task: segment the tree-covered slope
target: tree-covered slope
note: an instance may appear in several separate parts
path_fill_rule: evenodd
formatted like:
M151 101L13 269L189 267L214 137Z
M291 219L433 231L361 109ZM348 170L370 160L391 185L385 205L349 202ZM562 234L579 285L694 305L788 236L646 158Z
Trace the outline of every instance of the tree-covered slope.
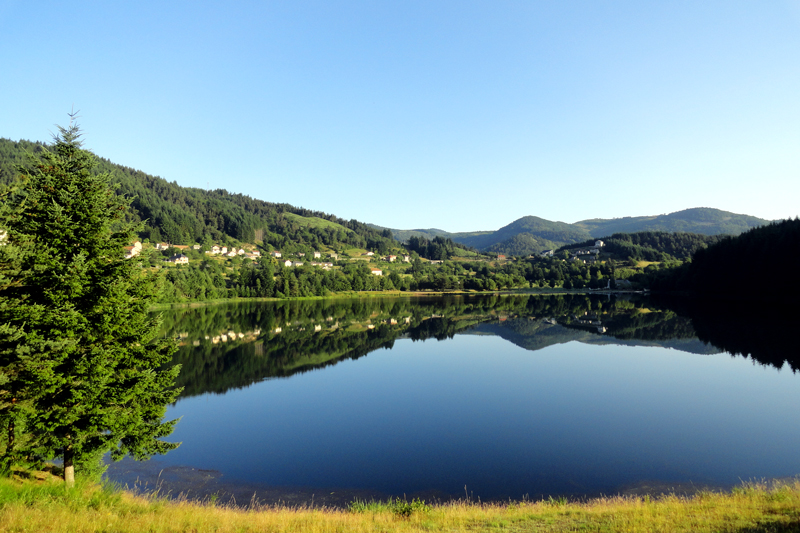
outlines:
M791 272L792 267L800 262L800 219L790 219L753 229L736 237L727 238L704 249L698 250L691 263L673 271L666 278L654 280L653 288L664 290L678 290L740 298L795 301L800 295L800 283L796 275L780 273Z
M711 208L702 207L688 209L663 215L635 217L626 217L615 219L593 219L580 221L574 224L588 232L593 237L600 237L617 233L633 233L645 231L680 232L694 233L708 235L738 235L752 228L764 225L770 221L747 215L738 214Z
M175 244L218 242L231 238L244 242L262 241L275 248L313 248L346 246L384 251L396 245L390 232L379 230L354 220L347 221L330 214L308 210L285 204L272 203L219 189L214 191L183 187L174 182L99 158L96 171L110 173L120 193L132 199L131 217L145 222L145 227L139 236L154 241L165 241ZM47 148L45 144L26 141L14 141L0 138L0 183L7 184L17 179L16 166L25 162L25 152L38 153Z
M649 231L629 234L623 232L600 238L604 242L603 252L613 254L619 259L633 258L637 260L654 261L665 261L674 259L685 260L690 259L698 250L704 249L726 237L717 235L712 236L690 233L677 232L673 233L658 231ZM596 239L590 239L581 243L565 246L560 249L567 250L594 246Z

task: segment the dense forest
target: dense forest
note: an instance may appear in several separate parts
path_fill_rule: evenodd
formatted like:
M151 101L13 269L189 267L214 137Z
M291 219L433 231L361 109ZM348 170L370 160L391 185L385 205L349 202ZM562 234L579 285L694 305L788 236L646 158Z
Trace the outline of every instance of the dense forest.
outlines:
M231 239L246 243L261 242L270 249L293 250L349 247L370 249L382 253L396 246L390 231L377 229L356 220L347 221L329 214L282 204L271 203L221 189L210 191L194 188L181 187L177 183L99 158L94 171L110 173L119 193L132 199L130 214L131 220L145 222L139 237L154 242L167 242L180 245L199 243L226 243ZM25 152L38 153L47 148L45 144L26 141L14 141L0 138L0 184L9 184L17 178L16 166L26 162Z
M599 239L604 242L603 251L607 253L613 254L619 258L631 258L641 261L649 261L654 262L679 260L685 261L691 258L696 252L724 239L727 236L721 235L710 236L700 234L677 232L673 233L648 231L630 234L624 233L618 233ZM595 246L595 238L580 243L564 246L559 250L571 250Z
M752 229L736 237L729 237L696 252L691 262L659 273L648 280L653 289L664 291L688 291L693 293L741 298L795 301L800 295L800 282L797 277L780 275L779 265L796 265L800 260L800 219L791 219Z

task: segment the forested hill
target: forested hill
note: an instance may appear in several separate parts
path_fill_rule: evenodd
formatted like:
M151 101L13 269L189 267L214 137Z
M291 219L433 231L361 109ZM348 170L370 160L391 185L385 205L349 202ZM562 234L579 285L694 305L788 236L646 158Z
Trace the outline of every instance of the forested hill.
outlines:
M667 272L653 281L652 287L657 290L667 291L676 290L762 300L782 300L794 302L800 297L800 282L794 274L781 274L783 265L789 266L789 270L800 261L800 219L790 219L753 229L737 237L727 238L696 252L691 263Z
M132 199L132 218L145 221L145 228L140 237L156 242L166 241L176 245L209 242L224 242L228 237L243 242L263 241L275 248L291 251L295 249L350 246L384 253L396 245L389 230L379 230L354 220L347 221L332 215L283 204L272 203L219 189L211 191L179 186L177 183L99 158L96 171L110 173L119 185L118 192ZM0 138L0 183L8 184L18 177L15 166L26 163L25 152L40 153L46 145L27 141L16 141Z
M711 208L692 208L664 215L607 219L591 219L573 223L555 222L532 216L523 217L495 231L482 231L463 233L449 233L439 229L417 230L390 230L398 239L405 240L412 236L448 238L483 251L522 256L577 243L618 233L671 232L691 233L710 236L723 235L738 235L752 228L768 224L770 221L746 215L742 215Z

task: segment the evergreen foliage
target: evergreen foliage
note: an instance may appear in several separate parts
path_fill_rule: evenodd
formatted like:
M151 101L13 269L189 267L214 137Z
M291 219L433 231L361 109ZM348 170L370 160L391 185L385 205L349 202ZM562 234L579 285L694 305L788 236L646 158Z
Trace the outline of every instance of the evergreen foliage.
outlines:
M179 368L159 370L174 351L174 342L157 337L158 320L146 314L155 292L136 260L124 260L124 247L135 238L135 226L124 220L128 203L113 191L110 174L93 172L95 157L82 149L79 128L71 121L69 128L60 128L52 146L31 156L27 166L17 168L20 177L4 193L0 224L5 236L0 247L0 407L0 449L5 469L25 458L63 459L65 479L70 485L76 464L80 473L96 473L102 454L110 451L115 460L127 454L139 459L177 447L160 439L171 433L175 421L162 422L166 407L180 392L172 387Z
M616 233L610 236L600 238L604 243L603 252L610 253L620 258L630 258L647 261L661 261L688 260L699 250L724 239L726 235L717 235L711 236L699 234L678 232L674 233L649 231L630 234L624 233ZM564 246L560 250L570 250L595 246L595 238L580 243Z

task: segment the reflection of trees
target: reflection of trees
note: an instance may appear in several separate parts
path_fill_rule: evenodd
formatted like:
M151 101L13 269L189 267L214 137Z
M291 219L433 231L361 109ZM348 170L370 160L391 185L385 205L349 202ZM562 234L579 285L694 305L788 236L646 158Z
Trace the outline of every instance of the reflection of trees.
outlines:
M390 349L399 337L417 340L452 338L455 334L471 331L494 334L529 350L536 350L563 342L615 343L669 346L698 353L708 353L697 338L728 351L752 356L758 361L780 366L790 353L788 335L776 331L777 318L763 320L740 311L721 313L719 309L701 309L684 301L679 303L640 298L627 299L579 294L565 295L521 295L451 296L436 298L384 298L341 300L255 302L174 310L164 313L165 335L180 336L182 347L172 360L183 365L178 381L187 396L211 392L222 393L231 388L243 387L267 378L284 377L360 357L380 348Z
M787 362L794 372L800 369L800 350L798 350L795 332L797 312L781 306L769 305L763 303L720 301L712 299L697 299L666 297L661 296L657 301L661 305L669 307L682 315L689 317L699 339L732 354L751 358L763 365L770 365L780 368Z

